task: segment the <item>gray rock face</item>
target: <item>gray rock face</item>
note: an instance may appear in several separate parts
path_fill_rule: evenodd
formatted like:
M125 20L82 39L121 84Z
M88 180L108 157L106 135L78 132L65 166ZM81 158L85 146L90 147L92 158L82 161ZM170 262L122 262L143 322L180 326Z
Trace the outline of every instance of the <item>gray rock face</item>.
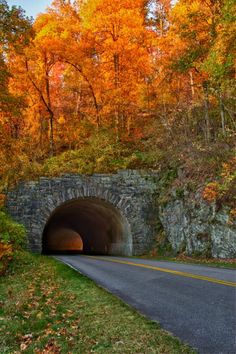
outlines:
M167 237L175 252L184 251L189 255L196 254L203 254L218 258L236 258L236 221L230 220L230 210L224 206L221 210L217 211L215 205L211 205L202 200L199 194L194 200L188 196L187 196L182 199L174 199L170 201L165 205L159 207L159 216L166 233Z
M154 207L153 199L157 188L154 182L155 175L147 174L141 171L125 170L113 175L95 174L91 176L79 175L66 175L56 178L41 178L36 182L27 182L19 184L17 189L9 192L7 196L7 210L12 217L26 227L28 238L28 246L31 251L38 252L42 252L42 239L45 226L53 213L62 205L77 200L89 198L104 201L108 207L115 208L120 214L120 219L124 224L124 228L126 234L123 239L122 251L116 251L117 254L130 255L137 255L145 253L151 248L155 234L155 223L157 219L158 211L157 207ZM116 245L112 247L115 249Z
M87 198L96 198L109 204L120 213L126 235L122 242L122 252L116 243L112 248L117 250L114 254L131 255L137 255L144 254L151 249L161 222L170 243L175 252L184 251L188 254L203 254L219 258L236 258L236 221L230 220L230 210L225 207L217 211L215 205L211 205L203 201L199 192L192 196L186 193L181 199L173 190L173 198L164 205L158 206L159 185L159 174L131 170L125 170L113 175L95 174L91 176L77 175L66 175L56 178L41 178L36 182L27 182L19 184L18 188L8 193L6 206L10 215L17 221L23 224L26 228L28 236L28 246L31 251L42 252L42 238L45 226L53 213L64 203Z

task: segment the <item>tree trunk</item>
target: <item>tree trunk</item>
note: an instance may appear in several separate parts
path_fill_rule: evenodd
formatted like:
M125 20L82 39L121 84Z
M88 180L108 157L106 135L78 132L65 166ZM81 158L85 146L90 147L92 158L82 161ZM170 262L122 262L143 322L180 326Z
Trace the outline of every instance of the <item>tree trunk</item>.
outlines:
M50 73L46 72L46 90L48 107L49 119L49 131L50 149L50 157L54 156L55 149L54 136L54 114L52 110L50 92L49 74Z
M87 76L84 73L81 67L69 61L66 61L64 62L70 65L76 69L81 75L87 83L89 87L90 91L91 92L94 103L94 104L96 111L96 123L98 129L101 126L100 111L98 102L96 96L95 92L91 83Z
M115 88L117 91L120 85L119 80L119 54L114 54L113 58L114 62L114 82ZM119 141L120 139L120 112L119 101L116 105L115 110L115 124L116 136L116 140Z
M190 70L189 76L190 74L190 83L192 95L192 101L194 98L195 94L194 83L193 74Z
M49 120L50 122L50 134L49 132L50 136L49 138L50 140L50 157L53 157L54 155L55 150L54 137L54 115L51 111Z
M225 125L225 112L224 107L223 100L221 92L219 92L219 101L220 107L221 123L223 136L227 135L226 134Z
M209 143L211 137L210 128L210 124L209 107L209 95L208 86L208 82L204 82L203 84L204 98L205 117L205 132L204 130L205 138L206 142Z
M46 93L46 97L44 97L43 91L40 89L32 77L31 78L30 71L28 65L28 61L26 58L25 64L29 79L32 84L37 91L40 97L40 98L44 105L49 115L49 137L50 153L49 151L50 157L54 155L55 146L54 141L54 114L52 110L50 92L50 81L49 74L51 67L52 69L52 64L50 69L47 68L47 58L45 54L45 81Z

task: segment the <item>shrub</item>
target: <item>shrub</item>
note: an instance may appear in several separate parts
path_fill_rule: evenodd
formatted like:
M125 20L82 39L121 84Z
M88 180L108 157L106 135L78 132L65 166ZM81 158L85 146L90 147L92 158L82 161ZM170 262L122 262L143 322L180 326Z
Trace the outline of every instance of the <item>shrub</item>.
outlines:
M11 244L14 250L15 249L21 249L25 247L25 241L26 243L25 234L25 227L13 221L4 211L0 211L0 241L4 244Z
M216 202L220 205L229 205L232 209L230 214L234 217L235 213L232 211L235 209L236 193L236 157L232 157L227 163L223 163L221 172L219 177L217 181L208 183L205 188L203 192L203 198L209 202Z
M26 241L25 236L25 228L21 225L13 221L4 211L0 210L0 275L3 275L6 271L9 263L12 259L14 251L24 249Z
M0 275L2 275L5 273L9 263L12 259L13 255L13 252L12 245L8 244L5 244L0 241Z

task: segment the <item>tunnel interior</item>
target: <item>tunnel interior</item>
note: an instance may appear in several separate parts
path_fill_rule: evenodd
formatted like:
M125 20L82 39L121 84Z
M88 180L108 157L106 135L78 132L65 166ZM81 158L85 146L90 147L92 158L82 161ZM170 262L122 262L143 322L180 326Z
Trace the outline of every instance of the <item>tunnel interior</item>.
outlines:
M71 253L78 253L104 255L131 255L131 236L129 226L125 217L113 206L109 203L97 198L81 198L63 204L54 210L50 216L44 228L42 242L42 254Z

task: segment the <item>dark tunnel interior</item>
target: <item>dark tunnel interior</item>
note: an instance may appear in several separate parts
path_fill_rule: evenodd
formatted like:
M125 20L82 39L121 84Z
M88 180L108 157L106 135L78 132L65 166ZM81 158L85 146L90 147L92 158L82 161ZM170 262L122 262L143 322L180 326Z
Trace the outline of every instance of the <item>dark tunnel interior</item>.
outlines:
M130 255L130 234L128 224L126 220L117 209L110 204L97 198L83 198L63 204L55 209L51 215L44 229L43 236L43 254L72 253L77 253L107 255Z

